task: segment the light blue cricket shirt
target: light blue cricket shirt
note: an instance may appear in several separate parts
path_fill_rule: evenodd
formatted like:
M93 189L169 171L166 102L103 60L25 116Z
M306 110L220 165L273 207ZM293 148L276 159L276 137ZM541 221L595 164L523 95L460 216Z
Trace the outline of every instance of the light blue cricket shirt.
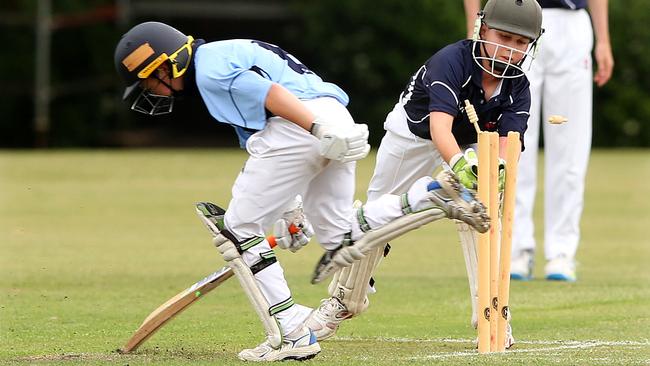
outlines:
M272 84L277 83L286 88L299 99L307 100L325 96L335 98L346 107L349 99L346 93L334 84L325 82L293 56L275 45L253 40L236 39L207 43L198 47L194 58L196 83L203 100L210 113L217 121L235 126L242 148L250 135L264 128L268 118L265 106L266 97Z

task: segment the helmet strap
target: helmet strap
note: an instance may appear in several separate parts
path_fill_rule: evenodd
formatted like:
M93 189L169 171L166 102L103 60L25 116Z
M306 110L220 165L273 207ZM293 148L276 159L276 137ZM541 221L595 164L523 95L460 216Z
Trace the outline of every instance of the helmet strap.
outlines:
M172 94L172 95L177 92L171 85L160 78L158 76L154 75L152 76L162 84L166 86L167 88L171 90Z

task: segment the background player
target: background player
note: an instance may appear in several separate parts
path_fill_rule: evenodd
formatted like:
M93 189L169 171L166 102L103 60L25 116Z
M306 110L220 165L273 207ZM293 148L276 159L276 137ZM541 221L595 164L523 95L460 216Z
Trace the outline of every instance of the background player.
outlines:
M200 96L214 119L234 126L241 144L250 156L232 188L232 199L223 217L216 218L220 234L214 239L226 261L242 258L247 268L232 267L238 276L255 276L250 282L264 299L255 303L246 285L242 286L259 314L268 314L279 323L278 337L270 337L256 348L243 350L239 355L242 360L263 361L311 358L320 351L316 336L303 324L311 309L295 304L279 263L264 235L277 220L290 220L291 212L283 214L297 193L304 197L304 205L319 241L327 251L335 252L344 245L350 245L363 236L362 225L352 207L355 161L366 156L369 150L367 125L355 124L346 107L349 98L338 86L323 81L294 57L275 45L253 40L230 40L207 43L194 39L163 23L147 22L135 26L122 37L115 50L116 69L127 84L124 99L137 94L131 109L150 115L171 113L177 95ZM461 218L485 231L489 221L484 210L464 211L465 205L475 208L480 206L469 192L463 191L452 174L442 174L436 182L429 176L423 177L408 189L408 196L384 196L381 204L367 208L363 220L378 228L403 214L404 203L414 210L433 209L452 218ZM306 242L297 240L290 247L296 250ZM269 309L257 309L260 302L265 302Z
M501 154L505 154L505 137L509 131L519 132L523 139L529 114L530 102L529 85L521 67L525 60L532 57L542 30L542 14L539 5L533 0L518 1L510 0L489 0L475 28L474 40L464 40L449 45L438 51L415 72L407 84L394 108L388 115L384 124L386 131L378 152L375 170L368 189L368 201L371 202L386 193L397 194L405 192L417 177L431 174L440 166L451 167L462 183L471 189L476 189L477 179L472 168L478 164L473 149L461 150L477 142L477 134L464 113L463 101L467 99L475 106L482 130L496 131L500 134ZM310 317L307 323L316 333L320 340L333 335L342 321L364 311L368 305L366 294L370 276L384 254L384 247L339 273L330 284L330 295ZM476 260L472 261L465 249L473 309L473 325L476 326L476 266ZM476 253L474 235L463 235L470 230L461 224L461 242ZM500 182L504 179L503 169L500 173ZM508 347L514 341L509 336Z

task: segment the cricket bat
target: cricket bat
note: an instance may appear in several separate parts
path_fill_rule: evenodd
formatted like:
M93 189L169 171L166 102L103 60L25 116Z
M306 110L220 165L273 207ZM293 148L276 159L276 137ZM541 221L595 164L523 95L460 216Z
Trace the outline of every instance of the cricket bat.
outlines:
M120 353L128 353L135 350L158 330L174 317L185 310L197 300L217 287L234 275L230 267L226 266L202 279L165 302L152 312L143 322L126 344L120 349Z
M226 266L209 275L187 288L168 300L150 313L126 344L118 351L124 354L134 351L170 320L185 310L196 301L219 286L233 276L235 275L230 267ZM268 236L267 239L272 249L276 246L276 241L274 236ZM292 223L289 228L290 233L295 234L298 230Z

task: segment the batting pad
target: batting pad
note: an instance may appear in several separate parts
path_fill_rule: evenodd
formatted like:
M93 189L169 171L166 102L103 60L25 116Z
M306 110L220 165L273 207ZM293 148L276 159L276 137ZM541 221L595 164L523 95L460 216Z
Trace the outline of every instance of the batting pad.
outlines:
M253 274L241 257L234 243L224 235L215 223L217 223L216 218L221 217L225 214L224 210L213 204L208 202L202 202L197 204L196 212L199 217L213 234L213 242L228 264L235 274L243 290L262 323L266 334L267 340L273 348L279 349L282 344L282 335L276 318L270 315L269 310L270 307L257 284Z
M318 283L329 277L341 268L350 266L355 261L367 256L372 250L406 233L416 229L431 222L447 217L446 213L441 209L434 207L425 210L402 216L387 224L379 228L368 231L362 238L358 240L351 246L346 246L341 248L330 257L328 252L323 256L318 264L311 281L313 284Z

